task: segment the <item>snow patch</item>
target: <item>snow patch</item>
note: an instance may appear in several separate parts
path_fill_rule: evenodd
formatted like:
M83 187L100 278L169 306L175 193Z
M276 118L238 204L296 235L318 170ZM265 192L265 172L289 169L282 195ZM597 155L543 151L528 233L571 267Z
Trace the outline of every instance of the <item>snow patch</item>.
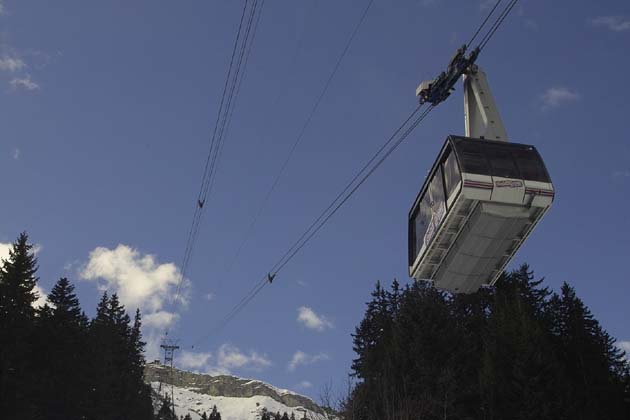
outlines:
M307 417L313 419L321 418L322 414L314 412L303 407L289 407L267 396L254 396L246 398L214 396L198 393L195 388L185 388L173 387L174 400L177 417L189 414L193 420L201 419L202 412L210 414L214 405L221 414L223 420L250 420L260 419L264 407L270 413L294 413L296 418L303 418L305 411ZM151 386L158 393L159 382L152 382ZM295 394L293 392L276 388L269 386L279 392ZM170 391L170 386L164 383L162 391Z

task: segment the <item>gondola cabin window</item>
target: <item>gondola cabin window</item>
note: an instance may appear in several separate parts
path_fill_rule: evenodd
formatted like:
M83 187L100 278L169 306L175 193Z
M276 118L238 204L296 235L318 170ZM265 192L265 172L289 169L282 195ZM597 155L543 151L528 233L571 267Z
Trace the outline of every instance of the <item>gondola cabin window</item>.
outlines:
M512 154L509 150L502 150L496 147L489 147L487 153L488 158L490 163L492 176L507 178L521 178L520 174L513 159Z
M458 184L460 183L461 177L455 154L449 151L443 165L444 180L445 180L446 197L450 199L452 195L455 191Z
M480 142L476 141L457 139L457 147L459 156L460 156L462 168L462 172L485 175L490 175L490 169L487 161L482 152L482 148Z
M415 259L419 253L422 253L430 243L433 237L437 231L446 213L445 193L442 172L442 168L438 167L434 173L431 181L415 213L413 227L414 246L413 257Z
M525 147L513 150L513 155L519 170L523 179L540 182L551 183L550 179L542 160L537 151L532 147Z

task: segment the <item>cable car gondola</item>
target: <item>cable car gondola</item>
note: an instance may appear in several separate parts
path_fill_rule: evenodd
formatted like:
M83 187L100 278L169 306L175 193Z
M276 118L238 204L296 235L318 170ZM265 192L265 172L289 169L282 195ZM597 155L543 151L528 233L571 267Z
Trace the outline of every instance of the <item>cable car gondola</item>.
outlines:
M409 212L409 237L408 244L410 276L416 279L433 281L436 287L456 293L473 293L486 283L491 286L549 208L554 197L554 188L541 156L534 146L507 142L507 137L483 72L473 64L464 77L466 121L466 136L448 136ZM425 82L419 88L417 94L422 98L420 91L427 97L426 88L432 84Z

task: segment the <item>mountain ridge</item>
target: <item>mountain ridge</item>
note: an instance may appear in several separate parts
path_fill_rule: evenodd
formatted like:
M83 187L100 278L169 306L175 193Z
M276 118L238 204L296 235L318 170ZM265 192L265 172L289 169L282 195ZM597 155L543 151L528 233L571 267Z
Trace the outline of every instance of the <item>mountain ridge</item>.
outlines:
M218 409L225 411L221 404L226 405L228 400L231 405L238 403L240 398L243 406L251 405L254 411L264 408L274 412L278 410L293 411L301 411L306 410L314 415L325 417L326 411L311 399L292 391L278 388L257 379L245 379L230 375L213 375L196 373L173 368L172 375L169 367L157 362L145 364L144 381L148 383L158 392L160 384L173 385L177 390L175 397L175 405L198 415L207 404L216 404ZM246 418L224 415L223 419L236 418Z

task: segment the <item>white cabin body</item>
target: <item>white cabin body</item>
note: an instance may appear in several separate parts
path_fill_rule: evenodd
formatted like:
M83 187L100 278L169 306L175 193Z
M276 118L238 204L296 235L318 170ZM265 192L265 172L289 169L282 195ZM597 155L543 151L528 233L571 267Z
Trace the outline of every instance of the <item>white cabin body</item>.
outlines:
M439 288L456 293L473 293L485 284L490 285L494 284L507 264L551 205L554 197L554 190L550 177L540 156L533 146L514 143L449 135L409 213L409 275L418 280L430 280Z

